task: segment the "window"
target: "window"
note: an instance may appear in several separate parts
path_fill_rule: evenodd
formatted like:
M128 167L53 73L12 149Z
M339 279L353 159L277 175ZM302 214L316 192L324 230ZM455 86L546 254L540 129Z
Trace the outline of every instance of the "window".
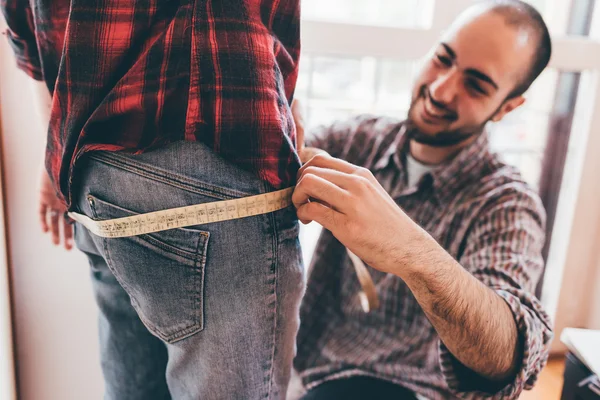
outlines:
M314 20L321 20L335 22L359 24L415 28L424 28L430 26L432 15L433 0L329 0L325 1L319 0L302 0L302 12L303 18Z

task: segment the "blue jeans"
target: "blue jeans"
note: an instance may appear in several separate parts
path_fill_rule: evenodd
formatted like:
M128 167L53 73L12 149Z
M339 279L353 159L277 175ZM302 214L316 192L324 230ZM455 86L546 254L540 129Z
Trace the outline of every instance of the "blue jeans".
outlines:
M304 271L298 237L298 223L293 206L276 212L242 219L170 230L128 238L108 239L95 236L79 223L75 226L76 245L89 257L95 294L100 312L101 357L107 399L133 400L138 399L284 399L290 375L299 320L299 305L304 289ZM217 156L200 142L177 142L158 150L138 155L109 152L94 152L87 156L78 172L77 194L75 198L77 211L95 219L109 219L163 209L253 195L269 191L267 184Z

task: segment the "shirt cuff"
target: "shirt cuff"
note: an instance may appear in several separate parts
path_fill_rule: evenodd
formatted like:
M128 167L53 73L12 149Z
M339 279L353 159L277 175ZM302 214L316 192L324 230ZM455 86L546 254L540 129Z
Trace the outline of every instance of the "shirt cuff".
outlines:
M6 30L6 35L14 53L15 54L17 66L32 78L39 81L43 81L43 74L37 48L37 46L19 37L10 30Z
M478 375L458 361L440 340L439 345L439 358L442 374L450 390L463 399L517 399L522 391L532 387L547 361L552 333L547 316L542 311L538 301L532 295L516 290L496 290L497 294L501 296L508 304L515 318L519 336L519 342L523 347L523 353L518 372L509 382L499 383L492 382ZM543 314L538 314L537 310Z

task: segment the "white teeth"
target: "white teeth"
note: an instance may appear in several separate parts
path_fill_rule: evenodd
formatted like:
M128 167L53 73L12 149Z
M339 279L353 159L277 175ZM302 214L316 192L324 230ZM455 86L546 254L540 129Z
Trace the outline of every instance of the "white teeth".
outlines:
M433 110L432 107L428 101L425 101L425 107L428 113L435 117L439 118L443 118L447 115L445 114L440 114L440 113Z

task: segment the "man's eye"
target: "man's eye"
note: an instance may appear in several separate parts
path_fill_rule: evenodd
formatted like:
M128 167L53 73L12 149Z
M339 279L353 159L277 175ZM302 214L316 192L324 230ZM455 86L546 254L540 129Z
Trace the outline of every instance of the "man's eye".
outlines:
M443 65L447 66L451 66L452 62L448 57L441 55L436 55L437 60L443 64Z
M478 93L483 95L487 95L487 92L474 80L469 79L468 81L467 79L467 86Z

